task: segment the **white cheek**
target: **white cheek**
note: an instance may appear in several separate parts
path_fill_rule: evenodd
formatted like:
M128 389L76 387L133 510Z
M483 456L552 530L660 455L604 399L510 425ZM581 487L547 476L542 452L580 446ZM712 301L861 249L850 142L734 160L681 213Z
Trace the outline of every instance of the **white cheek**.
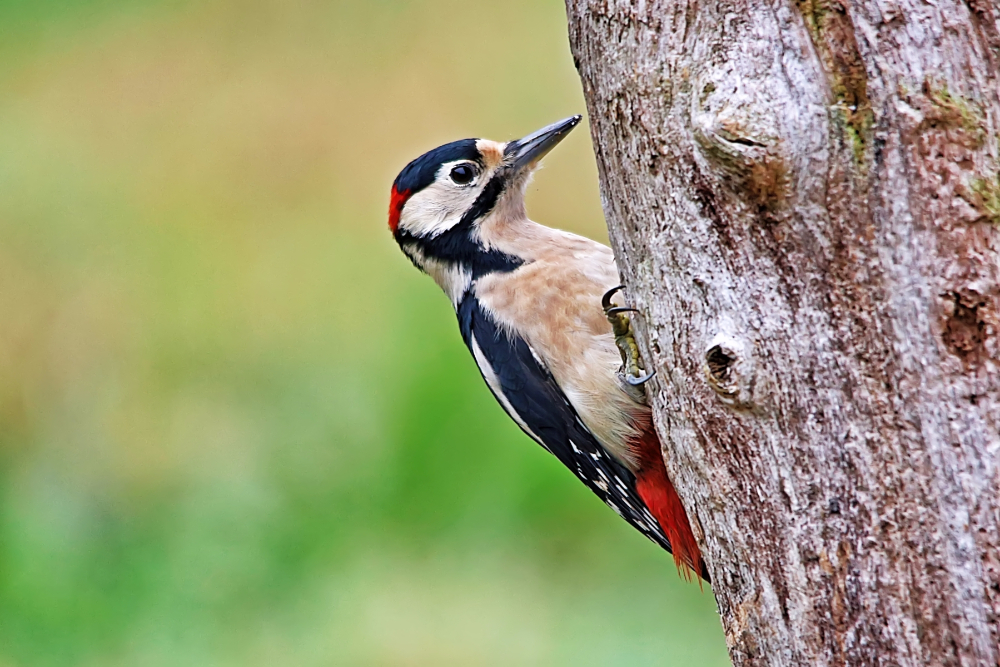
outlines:
M435 237L458 225L464 213L472 206L479 192L478 188L459 188L451 184L436 182L410 198L405 205L400 218L400 228L418 237Z

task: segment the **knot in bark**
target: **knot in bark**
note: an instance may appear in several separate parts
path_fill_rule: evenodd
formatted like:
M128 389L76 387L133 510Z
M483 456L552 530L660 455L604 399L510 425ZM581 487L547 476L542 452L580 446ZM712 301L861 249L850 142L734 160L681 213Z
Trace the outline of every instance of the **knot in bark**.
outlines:
M747 409L753 407L754 367L752 356L745 341L724 333L717 333L706 348L704 368L706 379L721 401L729 407Z

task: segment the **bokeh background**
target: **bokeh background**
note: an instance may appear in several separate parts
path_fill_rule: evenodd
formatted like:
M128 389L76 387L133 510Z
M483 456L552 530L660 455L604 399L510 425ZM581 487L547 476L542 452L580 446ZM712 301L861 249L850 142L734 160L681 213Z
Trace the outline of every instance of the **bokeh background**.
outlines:
M0 666L132 665L725 665L725 645L711 593L678 578L671 558L628 527L514 426L489 395L461 341L449 303L399 252L385 228L389 184L407 160L440 143L472 135L507 140L584 109L559 0L494 2L357 0L0 0ZM606 238L588 132L582 127L552 154L529 192L533 218L597 238Z

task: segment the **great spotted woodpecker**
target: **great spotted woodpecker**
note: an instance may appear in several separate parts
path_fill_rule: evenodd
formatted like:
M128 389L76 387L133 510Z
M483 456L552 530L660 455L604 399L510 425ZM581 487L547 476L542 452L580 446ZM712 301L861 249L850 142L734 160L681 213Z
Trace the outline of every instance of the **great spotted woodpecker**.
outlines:
M543 226L527 219L524 201L525 188L538 162L582 120L575 115L508 144L474 138L447 143L413 160L397 176L391 190L389 226L397 243L417 268L431 276L451 299L464 341L495 398L521 429L556 457L612 509L657 544L673 554L679 569L710 579L682 505L668 477L641 383L651 376L643 373L626 308L612 305L611 298L620 287L614 256L608 247L577 235Z

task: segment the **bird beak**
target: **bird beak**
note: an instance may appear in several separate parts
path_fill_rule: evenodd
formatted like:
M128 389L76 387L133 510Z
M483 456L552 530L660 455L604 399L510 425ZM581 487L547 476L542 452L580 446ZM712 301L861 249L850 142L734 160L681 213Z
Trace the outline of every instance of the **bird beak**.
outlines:
M580 123L582 115L575 115L545 127L521 139L509 142L505 148L505 156L514 172L520 172L526 168L531 168L564 138L575 127Z

